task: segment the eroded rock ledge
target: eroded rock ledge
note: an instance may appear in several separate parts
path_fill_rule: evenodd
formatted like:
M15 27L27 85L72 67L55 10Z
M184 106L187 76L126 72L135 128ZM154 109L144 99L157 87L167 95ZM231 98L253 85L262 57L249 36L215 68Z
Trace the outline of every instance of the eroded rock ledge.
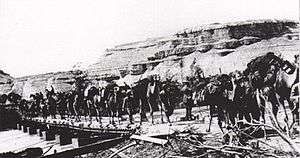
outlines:
M178 66L180 62L184 61L188 58L195 57L205 56L213 56L218 53L218 56L213 59L224 58L239 48L250 47L257 43L270 40L273 38L284 38L284 44L289 43L295 44L299 39L298 31L299 27L297 22L285 20L258 20L254 21L249 21L221 24L213 24L185 29L178 32L171 36L165 37L153 38L142 41L115 46L114 48L106 49L102 56L100 56L97 62L90 65L85 72L89 80L94 81L102 79L116 79L121 76L123 77L129 74L134 75L142 74L158 65L164 69L163 65L167 65L165 69ZM51 84L55 86L58 91L66 91L70 90L75 76L70 70L65 72L59 72L36 75L6 80L0 83L0 93L6 93L11 90L23 95L40 91L44 91L47 86ZM191 65L185 64L183 74ZM171 70L167 73L174 73ZM168 74L172 76L177 74ZM203 58L204 60L209 58Z

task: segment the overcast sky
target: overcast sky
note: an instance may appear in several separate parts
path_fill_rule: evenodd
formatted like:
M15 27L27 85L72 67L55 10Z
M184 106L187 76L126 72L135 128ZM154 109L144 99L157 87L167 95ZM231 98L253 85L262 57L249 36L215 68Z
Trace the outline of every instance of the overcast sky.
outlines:
M119 44L141 40L151 37L163 36L168 35L185 28L208 23L221 22L238 21L252 19L285 19L298 20L299 12L299 0L109 0L105 1L101 0L0 0L0 68L15 77L33 74L69 70L76 62L92 63L103 53L105 49L113 46Z

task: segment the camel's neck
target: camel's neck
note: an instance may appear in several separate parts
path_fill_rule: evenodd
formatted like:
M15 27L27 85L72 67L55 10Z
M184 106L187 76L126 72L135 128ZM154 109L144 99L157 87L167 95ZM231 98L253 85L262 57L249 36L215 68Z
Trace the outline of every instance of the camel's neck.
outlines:
M294 84L299 83L299 76L300 78L299 74L300 76L299 71L299 67L297 67L296 70L296 76L294 82Z
M284 80L286 83L288 87L292 87L292 85L293 85L298 82L299 82L299 67L297 67L295 71L293 71L295 72L291 74L287 74L284 70L279 70L279 75L278 73L279 77L283 78L280 80Z

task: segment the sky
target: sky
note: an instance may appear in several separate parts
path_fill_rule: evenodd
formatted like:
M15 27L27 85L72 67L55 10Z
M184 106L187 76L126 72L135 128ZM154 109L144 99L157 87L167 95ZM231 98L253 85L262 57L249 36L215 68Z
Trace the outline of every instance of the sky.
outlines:
M70 70L76 63L81 62L85 64L91 64L95 62L100 55L104 53L105 49L120 44L142 40L153 37L168 36L182 29L204 24L219 22L227 22L248 20L255 19L282 19L299 20L299 0L109 0L105 1L101 0L0 0L0 68L14 77L51 72Z

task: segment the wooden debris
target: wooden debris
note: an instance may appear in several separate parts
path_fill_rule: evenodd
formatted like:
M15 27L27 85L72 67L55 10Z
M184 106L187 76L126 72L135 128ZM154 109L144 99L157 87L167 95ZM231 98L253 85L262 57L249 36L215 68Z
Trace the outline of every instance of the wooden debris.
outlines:
M157 138L150 137L145 135L133 135L129 138L133 139L145 141L153 143L162 145L166 145L168 142L168 140Z
M116 138L102 141L87 145L78 148L72 149L74 150L69 150L54 154L41 157L44 158L53 158L70 157L74 157L76 156L85 154L95 152L95 151L106 150L118 144L123 141L124 141L124 138L120 137L118 137Z
M180 133L176 136L181 137L186 137L190 134L188 133Z
M299 148L294 141L278 129L278 126L277 128L273 126L267 124L259 123L250 123L246 121L238 121L252 126L261 126L268 127L276 131L277 133L282 139L283 140L288 144L293 151L299 155L300 155L300 150Z
M118 150L113 148L109 150L112 150L114 153L108 157L110 158L114 157L116 155L120 156L121 158L125 158L129 157L125 155L126 154L120 153L130 147L137 145L137 144L138 143L135 142L131 143L125 146Z
M165 132L153 133L149 133L145 134L145 136L152 137L162 136L166 136L171 135L175 133L174 131L169 131L171 132Z
M122 158L130 158L124 154L125 153L119 152L118 151L119 150L115 148L110 148L109 150L113 152L114 152L113 154L115 155L113 155L109 156L112 157L116 155L117 155ZM116 152L117 152L118 152L119 153L117 153L116 154L115 153Z

